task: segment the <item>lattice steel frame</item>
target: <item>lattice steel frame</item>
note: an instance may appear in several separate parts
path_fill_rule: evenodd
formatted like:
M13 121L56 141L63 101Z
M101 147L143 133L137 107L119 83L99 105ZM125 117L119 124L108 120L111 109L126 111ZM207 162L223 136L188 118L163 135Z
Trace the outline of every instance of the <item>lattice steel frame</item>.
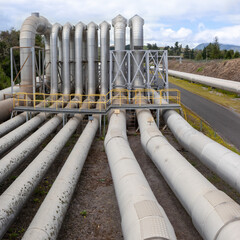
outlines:
M156 89L168 89L168 54L167 50L121 50L123 51L110 50L109 88L110 92L114 88L119 87L126 88L130 90L134 89L134 80L139 73L142 78L144 84L142 87L149 89L151 88ZM123 85L116 85L115 81L119 76L123 79L124 83ZM121 54L122 58L122 62L118 62L117 54ZM135 63L137 67L136 73L133 73L132 67ZM138 54L140 54L141 58L140 62L137 62L136 57L134 57Z

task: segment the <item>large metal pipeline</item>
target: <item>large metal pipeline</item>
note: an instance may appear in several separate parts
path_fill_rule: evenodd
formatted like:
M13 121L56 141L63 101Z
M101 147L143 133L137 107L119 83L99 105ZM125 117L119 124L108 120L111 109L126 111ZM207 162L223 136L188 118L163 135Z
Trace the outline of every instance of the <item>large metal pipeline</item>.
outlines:
M72 39L72 32L74 29L73 27L70 23L66 23L63 27L62 35L63 53L63 94L70 94L71 92L70 72L70 41L72 42L71 37ZM72 43L71 44L72 46Z
M52 28L51 36L50 41L51 49L50 47L51 59L51 94L53 94L58 93L58 43L62 36L61 37L62 31L62 27L59 23L55 23Z
M149 110L137 110L137 117L141 134L141 141L146 153L149 155L175 194L191 217L194 225L203 238L209 240L215 239L216 240L224 239L233 240L240 238L240 206L224 193L220 191L205 178L179 153L171 146L161 133L154 122L150 124L149 120L152 116Z
M144 175L143 174L139 165L129 146L126 134L126 119L125 112L121 111L119 113L115 113L111 116L106 137L104 142L114 184L114 186L120 210L121 216L122 227L124 239L134 240L143 239L176 239L174 231L162 207L158 203Z
M100 27L100 37L101 55L101 88L100 86L101 91L100 93L104 95L106 95L108 92L109 78L109 57L110 41L110 37L109 32L111 28L111 26L108 22L104 21L99 25Z
M86 34L86 25L81 22L79 22L75 27L75 60L76 64L75 69L75 94L83 94L83 82L85 79L84 80L83 69L83 56L84 38L84 34Z
M94 94L96 91L97 79L96 78L96 71L98 70L96 67L96 59L98 55L98 54L96 51L98 46L96 45L97 43L97 34L98 26L94 22L90 22L87 26L87 46L88 72L88 95Z
M130 19L129 22L130 32L131 32L130 36L131 40L130 39L131 45L131 50L142 50L143 48L143 29L144 21L140 16L136 15ZM143 63L140 68L139 66L140 64L143 56L143 52L139 51L134 51L132 62L133 73L132 75L134 88L142 88L144 87L143 80Z
M240 94L240 83L236 81L233 81L222 79L210 77L194 74L176 71L172 70L168 70L169 75L179 78L180 78L195 82L221 89Z
M72 197L80 176L82 169L95 135L97 131L99 123L99 117L95 116L92 121L89 121L87 125L78 140L69 156L57 177L35 216L27 230L24 235L22 239L28 240L33 239L56 239L60 229Z
M110 118L107 135L104 142L113 180L121 216L122 227L124 239L134 240L135 239L176 239L174 231L163 209L158 203L149 186L129 146L126 134L126 115L125 111L121 111L118 113L113 113ZM125 50L125 27L126 20L121 16L117 16L117 18L113 19L114 31L119 33L114 35L118 37L115 41L115 48L119 50ZM121 54L118 56L118 60L122 61Z
M48 21L47 19L41 16L40 17L38 13L33 13L32 16L28 17L23 23L20 32L20 64L22 67L27 57L28 59L23 68L21 72L21 81L20 92L24 92L31 93L32 89L33 81L35 81L35 79L33 79L32 70L33 66L32 65L32 60L31 47L35 47L35 38L36 34L40 34L45 36L46 41L44 42L46 43L45 48L47 51L45 55L46 57L46 62L49 62L50 58L49 45L50 35L52 26ZM50 66L46 69L47 81L50 80Z
M44 149L29 165L9 187L5 191L0 197L0 238L2 237L16 217L25 203L41 180L68 140L76 130L84 115L76 114L66 124L55 136ZM86 108L89 104L86 102L82 104L82 108Z
M193 154L204 164L217 174L229 184L239 192L240 192L240 156L220 144L219 144L196 130L189 124L176 112L172 110L169 110L164 113L164 119L166 123L171 130L178 141L184 148Z

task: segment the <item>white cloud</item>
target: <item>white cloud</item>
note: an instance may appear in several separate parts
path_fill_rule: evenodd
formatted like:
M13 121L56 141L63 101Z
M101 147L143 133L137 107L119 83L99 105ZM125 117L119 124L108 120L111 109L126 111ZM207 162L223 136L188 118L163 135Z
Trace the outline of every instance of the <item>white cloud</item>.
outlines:
M198 33L194 36L194 41L199 43L213 41L215 37L218 37L219 42L222 43L232 44L239 45L240 41L240 25L236 25L234 26L227 27L216 29L207 29Z
M207 22L224 22L224 24L236 24L240 23L240 0L203 0L199 1L187 0L132 0L94 0L40 0L36 1L24 0L0 0L0 30L5 30L11 27L20 28L23 20L33 12L39 11L41 15L45 16L52 23L58 22L64 24L68 21L75 25L79 21L86 23L93 21L99 24L104 20L110 22L119 13L128 19L137 13L145 19L144 32L145 30L145 42L156 43L163 45L172 45L176 41L186 44L194 45L205 41L209 42L217 35L219 38L220 42L228 41L237 44L237 37L240 43L239 30L236 26L229 26L224 34L224 29L208 29ZM189 21L193 25L196 29L189 27ZM213 23L210 27L214 28ZM188 26L184 26L187 22ZM238 30L238 33L233 32Z

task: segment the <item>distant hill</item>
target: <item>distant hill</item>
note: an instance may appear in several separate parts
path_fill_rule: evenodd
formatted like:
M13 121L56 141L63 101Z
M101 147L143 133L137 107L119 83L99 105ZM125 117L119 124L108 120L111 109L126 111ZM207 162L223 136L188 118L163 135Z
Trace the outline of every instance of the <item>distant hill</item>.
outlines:
M240 46L233 45L229 44L221 44L220 42L219 46L220 44L220 50L230 50L239 51L240 53ZM204 47L208 46L209 43L204 43L200 44L193 49L197 50L203 50Z

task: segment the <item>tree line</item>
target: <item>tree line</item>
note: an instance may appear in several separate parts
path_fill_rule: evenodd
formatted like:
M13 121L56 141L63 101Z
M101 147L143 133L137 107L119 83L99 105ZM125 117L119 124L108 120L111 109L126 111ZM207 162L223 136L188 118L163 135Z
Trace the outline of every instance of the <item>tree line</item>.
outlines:
M186 59L200 60L204 60L225 59L231 59L238 58L240 57L240 53L238 51L230 50L220 50L220 47L217 36L214 40L214 42L209 44L201 50L190 49L189 44L188 46L187 44L185 48L181 47L183 46L177 42L172 46L167 46L163 48L158 47L156 43L154 44L147 44L147 49L153 49L158 50L162 49L164 50L168 50L168 55L171 56L181 56Z

